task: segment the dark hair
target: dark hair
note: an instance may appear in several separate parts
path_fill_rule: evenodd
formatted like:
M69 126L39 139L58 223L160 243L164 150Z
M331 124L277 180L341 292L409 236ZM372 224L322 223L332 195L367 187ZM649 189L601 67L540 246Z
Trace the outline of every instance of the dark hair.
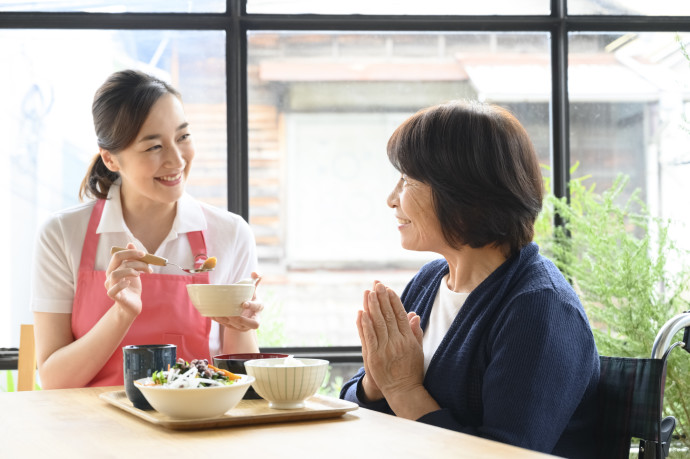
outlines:
M98 146L112 154L117 154L132 144L148 116L151 109L161 96L169 93L181 99L180 93L171 86L158 78L136 70L125 70L113 73L97 91L92 104L92 111ZM110 187L119 177L119 173L111 171L104 165L99 153L94 158L81 185L79 193L80 200L85 196L101 199L106 199Z
M430 185L432 193L432 202L446 241L455 249L464 244L476 249L491 244L497 246L507 245L512 256L533 239L535 220L541 210L543 195L542 175L534 148L525 129L509 111L498 106L469 101L453 101L418 111L395 130L388 143L388 157L396 169L414 179Z

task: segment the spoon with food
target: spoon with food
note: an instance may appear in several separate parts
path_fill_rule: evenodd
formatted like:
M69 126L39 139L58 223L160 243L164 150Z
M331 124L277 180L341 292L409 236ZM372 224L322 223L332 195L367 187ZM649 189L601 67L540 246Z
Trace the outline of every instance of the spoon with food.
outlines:
M171 265L176 267L189 274L193 274L212 271L216 265L217 257L210 257L206 259L201 267L196 269L190 268L184 268L174 263L170 262L165 258L160 257L147 253L145 256L140 258L139 260L152 265L161 266ZM111 249L111 254L128 249L114 246Z

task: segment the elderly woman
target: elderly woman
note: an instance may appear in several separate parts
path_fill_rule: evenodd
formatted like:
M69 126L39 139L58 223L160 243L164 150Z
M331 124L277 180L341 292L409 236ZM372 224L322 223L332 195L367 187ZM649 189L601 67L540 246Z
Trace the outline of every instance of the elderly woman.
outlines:
M534 148L523 126L506 110L496 106L466 102L452 102L420 111L403 123L388 140L388 158L402 174L387 202L396 216L404 249L435 252L444 257L424 265L400 296L378 281L364 295L363 308L357 316L364 366L343 388L340 396L364 407L530 449L568 457L591 457L599 358L589 323L578 296L552 262L542 256L533 240L534 222L542 206L542 178Z

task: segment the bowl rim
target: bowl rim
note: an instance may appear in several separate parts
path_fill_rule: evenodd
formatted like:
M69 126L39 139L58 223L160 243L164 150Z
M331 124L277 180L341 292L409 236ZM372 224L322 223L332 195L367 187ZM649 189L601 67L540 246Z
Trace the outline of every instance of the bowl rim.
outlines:
M211 358L226 361L237 361L260 360L272 358L285 358L289 356L289 354L277 353L237 353L235 354L222 354L214 356ZM251 356L249 357L242 357L244 356Z
M302 361L304 365L290 366L284 366L280 367L273 365L262 363L271 362L284 361L286 358L275 358L257 359L249 360L245 362L245 366L253 367L268 368L285 369L289 368L312 367L317 367L331 364L328 360L323 359L295 357L294 359ZM312 362L304 362L304 360L308 360Z
M145 380L150 379L150 377L142 378L135 380L134 383L137 388L146 390L151 389L151 390L170 391L197 391L202 390L206 391L221 390L246 386L255 382L255 377L250 375L234 373L242 378L241 379L230 385L216 386L207 387L185 388L176 388L166 387L162 385L146 385L141 382Z
M191 283L186 285L187 288L198 289L204 289L215 288L219 289L231 287L231 288L238 287L245 288L249 288L253 289L255 284L242 284L238 283L232 284L207 284Z

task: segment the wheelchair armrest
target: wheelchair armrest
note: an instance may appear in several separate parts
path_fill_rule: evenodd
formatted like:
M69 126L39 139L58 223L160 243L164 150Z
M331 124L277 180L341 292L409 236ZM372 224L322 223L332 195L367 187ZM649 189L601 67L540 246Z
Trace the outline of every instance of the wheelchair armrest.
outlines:
M688 327L690 327L690 312L683 312L668 320L662 327L658 333L653 345L652 352L652 358L658 359L662 359L667 350L670 348L673 336L682 329L685 328L684 339L686 345L688 344L686 338L690 338L690 332L688 332Z
M676 419L672 416L668 416L661 421L661 425L660 440L662 442L664 453L664 457L668 457L670 451L670 447L671 437L676 425Z

